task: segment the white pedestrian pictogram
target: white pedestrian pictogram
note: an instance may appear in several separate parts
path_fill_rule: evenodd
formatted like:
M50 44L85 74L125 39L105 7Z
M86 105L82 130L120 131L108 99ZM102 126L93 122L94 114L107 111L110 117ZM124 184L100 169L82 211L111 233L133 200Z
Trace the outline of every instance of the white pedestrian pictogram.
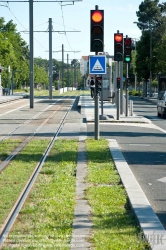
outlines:
M97 58L95 65L94 63L94 68L93 66L92 71L100 71L98 70L104 71L104 70L100 63L98 59Z

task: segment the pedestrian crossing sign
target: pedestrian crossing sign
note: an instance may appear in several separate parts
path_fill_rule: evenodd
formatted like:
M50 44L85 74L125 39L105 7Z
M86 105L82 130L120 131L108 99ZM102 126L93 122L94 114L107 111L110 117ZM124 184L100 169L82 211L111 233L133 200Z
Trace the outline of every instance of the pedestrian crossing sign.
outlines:
M98 56L100 55L96 55L94 56L89 56L89 73L92 74L106 74L106 56L102 55Z

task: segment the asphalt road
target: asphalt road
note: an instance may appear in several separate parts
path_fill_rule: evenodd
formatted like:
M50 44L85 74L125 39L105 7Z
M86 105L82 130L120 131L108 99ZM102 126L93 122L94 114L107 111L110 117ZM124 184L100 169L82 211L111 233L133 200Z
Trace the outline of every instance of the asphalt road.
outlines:
M134 113L138 115L142 115L148 118L152 121L152 125L148 124L144 125L138 124L133 125L125 124L100 124L100 137L116 139L127 162L140 185L164 227L166 228L166 120L157 117L156 104L155 102L149 102L148 100L144 100L140 98L134 98ZM88 136L94 136L94 125L88 124Z

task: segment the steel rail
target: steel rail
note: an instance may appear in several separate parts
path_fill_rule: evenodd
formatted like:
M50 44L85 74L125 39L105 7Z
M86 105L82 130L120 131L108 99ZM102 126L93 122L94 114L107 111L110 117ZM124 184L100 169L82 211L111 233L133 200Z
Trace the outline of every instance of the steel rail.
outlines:
M5 241L5 240L9 234L10 231L21 209L35 182L39 173L40 172L47 157L55 141L61 130L70 111L74 103L74 100L72 104L71 104L66 112L63 117L57 130L54 134L54 135L45 152L42 158L39 163L36 167L34 171L23 190L19 197L15 203L4 224L0 233L0 249L2 248Z
M42 111L40 111L40 112L36 114L32 117L24 122L24 123L20 125L12 131L10 131L12 132L2 138L0 141L1 142L5 139L13 135L14 132L19 131L19 129L20 129L31 122L32 121L37 118L43 113L49 109L54 105L63 99L65 96L63 96L63 97L59 99L51 105L47 107ZM7 113L15 111L16 109L13 110L8 112ZM24 106L20 107L20 109L23 107L27 106L28 105L24 105ZM1 117L2 115L2 114L0 115Z
M13 150L9 156L1 163L0 164L0 173L2 172L14 157L26 146L29 141L33 138L40 128L44 126L45 123L57 112L64 103L62 103L57 110L56 110L49 115L35 130L34 132L29 135L26 139L26 140L21 143L20 144L17 148ZM41 111L36 115L33 117L33 119L28 120L26 124L22 124L21 128L25 125L26 125L36 118L41 114L48 110L50 108L64 98L60 98L62 99L56 100L58 101L54 103L46 108L42 111ZM15 133L15 130L14 131ZM11 137L11 134L10 135Z

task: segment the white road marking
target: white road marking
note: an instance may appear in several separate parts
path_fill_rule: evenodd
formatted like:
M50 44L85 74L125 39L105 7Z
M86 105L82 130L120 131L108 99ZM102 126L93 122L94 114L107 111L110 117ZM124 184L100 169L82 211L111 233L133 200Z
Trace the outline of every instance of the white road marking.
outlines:
M128 144L131 146L150 146L150 144L140 144L136 143L138 144Z
M166 177L161 178L156 180L164 183L166 183Z

